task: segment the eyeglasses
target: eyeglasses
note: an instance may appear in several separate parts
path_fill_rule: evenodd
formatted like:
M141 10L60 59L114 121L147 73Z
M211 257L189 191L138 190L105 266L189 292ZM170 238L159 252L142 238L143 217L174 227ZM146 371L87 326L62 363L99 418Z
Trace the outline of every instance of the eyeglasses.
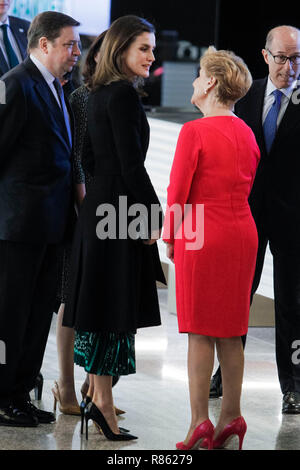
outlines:
M69 43L65 43L62 45L68 49L72 50L76 48L77 47L80 51L82 47L82 46L80 41L70 41Z
M287 56L283 55L273 55L271 51L268 48L267 50L271 56L272 55L273 58L275 63L278 64L285 64L288 59L293 65L299 65L300 63L300 55Z

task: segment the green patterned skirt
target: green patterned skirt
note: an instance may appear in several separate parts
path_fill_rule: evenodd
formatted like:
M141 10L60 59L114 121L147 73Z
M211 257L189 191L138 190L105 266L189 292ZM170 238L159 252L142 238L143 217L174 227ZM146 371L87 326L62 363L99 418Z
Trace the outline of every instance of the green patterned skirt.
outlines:
M75 331L74 356L74 363L84 368L87 373L98 375L108 375L112 376L132 374L136 372L135 361L135 335L130 333L117 333L101 332L93 333L89 332Z

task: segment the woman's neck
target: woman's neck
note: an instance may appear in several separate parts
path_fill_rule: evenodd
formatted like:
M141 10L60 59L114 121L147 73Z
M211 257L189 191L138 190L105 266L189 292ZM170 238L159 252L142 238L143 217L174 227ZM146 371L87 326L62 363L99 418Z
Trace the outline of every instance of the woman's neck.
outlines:
M218 108L220 109L210 110L209 112L205 112L203 113L203 117L223 116L235 116L232 110L230 109L222 109Z
M233 110L233 106L216 105L214 106L210 106L206 107L202 110L204 117L217 116L234 116Z
M201 110L204 116L204 117L221 116L234 116L233 110L234 104L235 103L230 103L226 105L217 101L214 97L209 96L207 100L203 103L202 104Z

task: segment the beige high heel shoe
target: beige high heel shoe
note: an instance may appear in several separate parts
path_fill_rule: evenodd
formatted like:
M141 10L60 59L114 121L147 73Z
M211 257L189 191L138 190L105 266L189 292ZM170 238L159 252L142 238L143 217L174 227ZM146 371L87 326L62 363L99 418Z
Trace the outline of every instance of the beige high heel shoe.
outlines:
M54 384L55 388L52 388L52 393L54 397L54 411L56 411L57 405L57 401L58 403L60 412L67 415L73 415L80 416L81 414L80 408L78 405L74 405L64 406L62 403L60 395L58 383L55 380Z
M115 412L117 416L123 414L127 413L126 412L120 409L115 406L114 405Z

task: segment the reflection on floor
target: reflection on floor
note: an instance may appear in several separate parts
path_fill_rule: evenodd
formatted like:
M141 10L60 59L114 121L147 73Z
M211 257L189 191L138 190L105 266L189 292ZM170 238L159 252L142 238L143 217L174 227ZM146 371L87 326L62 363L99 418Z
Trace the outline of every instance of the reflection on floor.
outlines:
M54 450L58 449L125 450L175 450L175 443L183 439L187 431L190 417L186 364L187 336L177 334L177 321L175 315L167 313L167 290L159 290L163 323L161 327L145 329L138 332L136 343L137 357L137 374L122 378L114 389L115 404L127 412L119 418L120 425L131 430L140 439L126 443L110 442L98 434L94 426L90 424L88 441L80 437L80 418L57 413L57 422L51 425L40 425L34 429L0 427L0 449L21 449ZM250 328L246 348L245 375L242 403L243 414L248 424L248 430L244 442L244 449L259 450L291 449L300 450L300 415L281 415L282 398L278 382L274 351L274 328ZM42 401L39 406L50 411L54 405L51 393L52 381L58 378L55 338L55 317L54 317L46 352L42 372L45 379ZM222 399L210 400L210 412L213 423L217 421ZM75 376L79 399L79 392L86 373L80 368L76 367ZM237 442L232 441L233 448Z

